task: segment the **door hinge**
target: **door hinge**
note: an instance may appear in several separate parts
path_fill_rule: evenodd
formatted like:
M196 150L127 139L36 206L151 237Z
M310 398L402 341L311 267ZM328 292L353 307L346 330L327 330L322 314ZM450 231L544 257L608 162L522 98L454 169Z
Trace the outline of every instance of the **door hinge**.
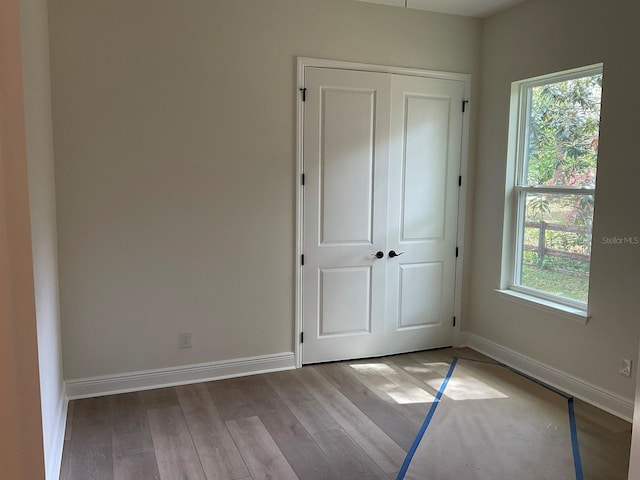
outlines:
M454 315L453 320L453 327L457 326L456 325L456 318Z
M305 184L306 178L304 172L301 176L301 185L304 186Z
M304 255L303 253L301 256L301 265L304 266L305 262Z
M300 343L304 343L304 332L301 332L300 335Z
M460 248L456 247L455 254L456 258L458 258L459 254L459 249Z
M303 87L299 89L302 95L302 101L305 102L306 100L306 93L307 89Z
M459 176L458 183L459 186L462 186L462 176Z
M463 100L462 103L462 112L465 113L466 111L466 105L470 102L466 100Z

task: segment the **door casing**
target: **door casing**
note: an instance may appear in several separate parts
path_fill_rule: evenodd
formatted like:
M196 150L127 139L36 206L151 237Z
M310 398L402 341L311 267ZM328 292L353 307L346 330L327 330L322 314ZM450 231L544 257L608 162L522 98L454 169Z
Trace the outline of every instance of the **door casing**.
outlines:
M461 289L464 259L464 235L467 188L467 174L468 166L471 81L471 75L467 74L368 64L302 57L297 58L297 114L296 155L296 248L294 260L295 280L295 298L294 359L296 368L302 367L302 350L305 344L301 343L302 321L302 282L303 226L304 200L302 178L304 171L303 145L304 119L304 102L302 98L305 81L305 67L313 67L386 73L462 81L465 87L464 97L465 101L462 131L460 169L462 181L458 194L457 237L458 256L456 261L454 314L456 321L454 328L454 346L462 346L464 342L460 329L461 319L462 295Z

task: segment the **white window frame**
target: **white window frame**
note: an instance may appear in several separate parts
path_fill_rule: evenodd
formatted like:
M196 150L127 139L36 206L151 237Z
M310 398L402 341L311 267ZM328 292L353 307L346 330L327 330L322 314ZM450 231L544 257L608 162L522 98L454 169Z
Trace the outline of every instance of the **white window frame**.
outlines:
M589 317L588 302L581 302L547 293L514 283L516 278L521 278L521 259L523 252L524 223L522 220L525 214L526 194L535 192L544 193L593 195L595 200L595 187L526 186L524 180L524 173L531 102L531 92L532 88L544 85L603 73L603 64L597 64L545 75L512 83L509 119L508 158L506 183L505 216L502 261L502 274L500 287L497 291L507 299L514 300L585 324Z

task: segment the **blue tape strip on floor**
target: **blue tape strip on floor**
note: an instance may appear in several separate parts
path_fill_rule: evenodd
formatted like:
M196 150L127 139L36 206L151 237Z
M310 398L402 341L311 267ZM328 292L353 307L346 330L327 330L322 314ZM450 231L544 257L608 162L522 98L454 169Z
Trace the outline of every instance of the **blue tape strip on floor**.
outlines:
M405 476L416 450L422 439L433 416L443 394L452 375L458 360L458 357L454 356L452 362L448 371L433 402L427 415L413 443L406 456L402 466L395 480L403 480Z
M576 422L574 408L574 399L569 397L568 401L568 405L570 428L572 446L574 461L576 480L583 480L583 472L578 440Z

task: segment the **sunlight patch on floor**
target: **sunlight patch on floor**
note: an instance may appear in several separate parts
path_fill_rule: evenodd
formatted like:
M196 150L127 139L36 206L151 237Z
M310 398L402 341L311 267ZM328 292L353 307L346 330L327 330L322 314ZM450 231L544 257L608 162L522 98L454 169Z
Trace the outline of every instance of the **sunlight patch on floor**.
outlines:
M404 366L403 369L409 373L430 373L434 371L430 368L424 367Z
M408 383L398 372L388 365L381 363L369 363L365 364L354 364L350 365L358 374L364 377L371 376L371 380L377 380L375 388L381 391L398 404L406 404L429 403L434 402L434 396L419 386ZM379 381L382 377L385 381L383 382Z
M447 387L445 394L445 396L454 400L472 400L495 399L502 399L509 398L508 396L496 389L470 376L461 376L462 378L451 379Z
M411 392L386 392L390 397L399 404L407 404L426 403L430 403L434 401L434 396L421 389L417 388Z
M470 375L460 374L455 378L450 379L448 386L444 395L453 400L471 400L500 399L509 398L507 395L481 381Z
M455 372L455 378L450 379L445 392L444 396L453 400L476 400L509 398L507 395L479 380L472 375L462 372L458 366ZM430 371L443 372L442 377L426 380L425 383L435 390L439 390L444 379L444 372L448 371L450 364L443 362L433 362L431 363L422 363L422 365Z
M384 373L389 374L395 374L395 371L389 366L383 363L368 363L364 364L353 364L349 366L357 371L364 372L369 370L373 370L379 373L384 374Z

